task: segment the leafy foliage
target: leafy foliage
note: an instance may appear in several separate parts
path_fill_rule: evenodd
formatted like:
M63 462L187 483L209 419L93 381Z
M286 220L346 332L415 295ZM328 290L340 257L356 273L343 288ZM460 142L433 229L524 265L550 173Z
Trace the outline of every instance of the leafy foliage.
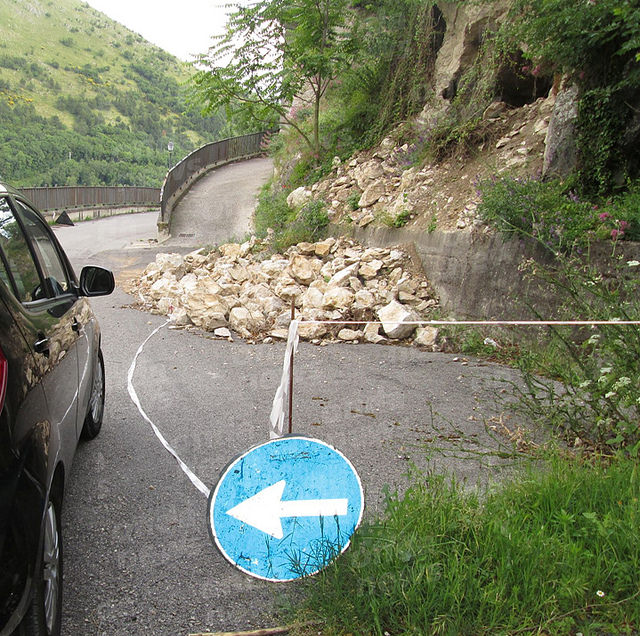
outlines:
M533 239L555 254L571 252L584 249L597 240L609 239L613 241L640 239L640 209L638 203L640 183L628 192L598 207L587 201L581 201L567 185L559 181L543 181L534 178L518 179L504 177L491 179L478 184L478 191L482 198L478 206L478 214L487 222L505 234Z
M265 238L272 232L271 241L272 250L283 251L290 246L302 242L313 242L324 238L329 221L325 204L321 201L309 201L298 210L291 209L287 204L287 191L277 192L275 183L271 182L264 186L260 194L254 220L257 237Z
M628 64L640 60L640 11L634 2L627 0L601 0L579 3L569 3L562 0L515 0L510 11L512 34L527 44L529 56L539 63L550 65L559 72L573 73L586 88L614 85L618 82L637 82L639 70Z
M585 443L603 451L616 450L640 457L640 388L637 371L640 352L640 328L636 325L609 324L595 327L587 333L578 334L569 327L550 327L545 345L522 353L519 362L526 385L526 391L515 387L518 400L515 407L536 421L545 421L572 441L577 437ZM532 274L565 300L558 313L558 318L567 320L640 321L640 262L633 260L615 259L610 271L603 272L580 259L561 259L552 267L531 266Z
M196 73L194 80L195 99L204 103L207 112L224 106L234 114L240 114L265 126L271 126L280 118L298 132L316 156L320 152L319 129L320 103L331 81L351 63L352 55L346 13L347 0L261 0L248 6L238 6L227 22L226 33L199 62L209 67ZM310 101L312 128L311 134L300 124L290 108L294 98L301 96L308 87L312 94Z
M627 177L634 178L640 174L640 163L637 158L637 144L640 139L637 125L631 125L637 116L640 99L640 12L636 2L628 0L590 0L578 4L559 0L514 0L506 29L515 45L526 44L526 52L538 69L544 68L552 72L569 74L580 87L581 95L579 106L578 143L580 152L579 185L583 193L602 197L622 187Z
M366 147L376 142L394 126L418 113L429 99L435 58L443 36L442 25L432 2L421 2L417 0L381 0L375 3L356 3L356 13L352 19L358 22L358 28L355 32L355 62L341 75L339 84L332 88L330 106L326 115L324 144L330 154L346 157L355 149Z

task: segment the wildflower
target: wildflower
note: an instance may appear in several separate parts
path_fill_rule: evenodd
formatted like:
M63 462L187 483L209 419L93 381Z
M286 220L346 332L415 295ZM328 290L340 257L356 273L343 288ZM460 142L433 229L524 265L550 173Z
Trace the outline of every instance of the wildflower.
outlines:
M610 218L611 215L607 212L603 212L598 215L598 216L601 221L605 221L606 219Z
M629 377L623 376L622 375L615 383L612 388L615 392L616 391L627 386L631 384L631 380Z
M604 591L598 590L596 591L596 595L600 597L604 597L605 595Z
M611 373L612 371L612 367L602 367L600 370L601 375L605 375Z
M630 267L636 267L640 266L640 261L636 260L632 260L627 262L627 266Z
M586 380L579 385L579 388L584 389L590 386L591 385L591 381L590 380Z
M609 399L616 396L616 392L614 391L610 391L604 395L605 399Z
M616 240L624 236L624 231L616 229L612 229L611 232L611 239Z
M624 231L625 230L629 227L629 222L625 220L620 220L618 224L620 229L620 230Z

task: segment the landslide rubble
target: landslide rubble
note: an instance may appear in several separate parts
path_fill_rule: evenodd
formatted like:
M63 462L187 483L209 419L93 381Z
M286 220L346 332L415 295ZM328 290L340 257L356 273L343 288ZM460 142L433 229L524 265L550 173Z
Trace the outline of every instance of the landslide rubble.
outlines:
M378 343L403 342L437 349L438 332L434 327L398 324L429 320L438 303L426 278L416 271L408 255L401 249L365 248L350 240L330 238L316 243L302 243L288 249L285 254L266 255L267 244L254 237L242 244L228 243L209 253L199 249L185 256L177 254L159 254L138 279L129 282L127 290L139 299L143 307L151 312L169 316L175 326L200 328L223 338L232 338L232 332L250 341L270 342L287 338L292 301L296 309L296 318L301 320L300 337L318 344L331 340Z

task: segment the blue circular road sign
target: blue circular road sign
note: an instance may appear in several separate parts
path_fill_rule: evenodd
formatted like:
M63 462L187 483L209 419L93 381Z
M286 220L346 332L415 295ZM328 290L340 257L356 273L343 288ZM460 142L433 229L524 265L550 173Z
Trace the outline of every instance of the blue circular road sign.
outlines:
M225 558L247 574L270 581L287 581L314 574L323 568L348 547L351 536L361 521L364 508L364 495L360 480L354 468L347 458L331 446L318 440L297 435L273 440L255 447L240 456L227 467L209 498L208 525L213 539Z

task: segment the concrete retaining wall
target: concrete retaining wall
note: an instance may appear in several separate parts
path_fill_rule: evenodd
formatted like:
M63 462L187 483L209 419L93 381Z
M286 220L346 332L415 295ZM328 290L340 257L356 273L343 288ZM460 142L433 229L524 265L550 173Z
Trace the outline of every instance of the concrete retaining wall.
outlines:
M413 232L407 229L375 228L354 228L353 237L364 244L382 247L403 245L417 258L440 298L441 305L447 314L470 319L498 319L511 320L536 318L536 312L543 316L551 316L554 309L563 299L553 295L547 287L528 279L519 268L525 259L532 258L541 263L552 265L554 260L549 253L537 245L517 240L504 241L501 236L464 231L448 232ZM594 246L590 251L590 261L605 271L612 260L612 243ZM640 243L621 242L616 246L615 254L624 258L640 260Z

